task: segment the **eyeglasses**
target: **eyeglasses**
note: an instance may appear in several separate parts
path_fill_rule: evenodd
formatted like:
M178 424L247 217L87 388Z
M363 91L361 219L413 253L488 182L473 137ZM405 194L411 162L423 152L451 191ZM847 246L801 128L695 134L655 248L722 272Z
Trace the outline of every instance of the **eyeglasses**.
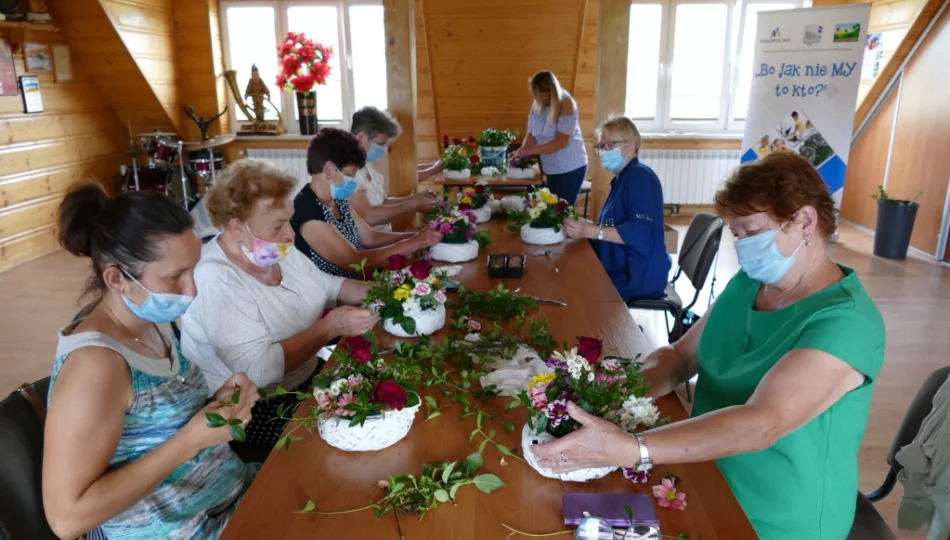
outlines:
M594 145L595 149L598 153L611 150L618 146L623 146L629 143L626 141L618 140L614 140L599 144Z

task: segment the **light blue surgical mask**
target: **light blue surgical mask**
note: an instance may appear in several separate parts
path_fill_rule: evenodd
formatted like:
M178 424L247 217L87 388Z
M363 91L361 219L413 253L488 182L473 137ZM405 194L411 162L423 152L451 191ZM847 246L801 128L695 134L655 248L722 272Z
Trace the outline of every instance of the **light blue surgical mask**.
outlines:
M789 257L784 256L780 251L776 243L777 231L770 230L745 238L734 241L740 267L753 279L766 284L774 284L783 279L795 262L795 255L804 243L804 238ZM784 228L784 223L778 230Z
M625 160L620 147L616 147L608 151L604 151L600 153L600 159L603 166L607 170L616 174L622 170Z
M343 181L342 185L337 185L330 179L328 174L328 180L330 180L331 197L336 200L342 200L351 197L357 190L359 183L351 176L343 175ZM343 174L341 170L337 168L337 170L341 175Z
M386 154L386 148L376 143L372 143L371 147L367 152L367 161L374 162L380 159Z
M195 297L184 295L168 293L154 293L129 274L123 271L126 276L145 290L149 294L141 305L136 305L122 294L123 301L128 308L136 317L150 322L162 324L176 320L184 314L193 301Z

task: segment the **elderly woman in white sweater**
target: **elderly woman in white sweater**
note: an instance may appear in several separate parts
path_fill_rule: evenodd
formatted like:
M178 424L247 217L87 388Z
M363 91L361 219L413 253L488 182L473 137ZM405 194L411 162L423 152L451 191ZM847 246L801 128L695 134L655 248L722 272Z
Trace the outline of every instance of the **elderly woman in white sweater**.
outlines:
M358 307L369 285L324 274L293 246L294 234L289 222L294 209L291 195L296 184L295 178L264 161L245 159L232 164L218 178L208 197L208 211L215 226L224 231L203 248L200 262L195 270L195 280L199 294L182 320L182 345L184 353L201 367L210 387L216 388L234 373L243 372L261 388L273 390L279 385L287 389L305 389L320 366L316 353L335 337L361 335L374 327L380 317L368 310ZM284 421L275 421L277 408L287 399L279 396L258 402L253 411L253 419L246 429L248 444L272 448L283 430ZM295 398L284 407L290 411L297 402Z

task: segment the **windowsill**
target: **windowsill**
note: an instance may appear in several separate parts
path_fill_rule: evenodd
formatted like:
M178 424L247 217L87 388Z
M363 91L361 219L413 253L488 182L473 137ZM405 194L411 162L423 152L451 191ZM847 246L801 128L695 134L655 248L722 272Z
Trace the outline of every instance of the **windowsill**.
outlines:
M309 140L313 138L313 135L286 134L270 136L262 135L235 135L234 141L292 141Z
M670 132L644 132L640 134L642 138L648 140L734 140L741 141L744 136L740 133L715 133L693 132L672 131Z

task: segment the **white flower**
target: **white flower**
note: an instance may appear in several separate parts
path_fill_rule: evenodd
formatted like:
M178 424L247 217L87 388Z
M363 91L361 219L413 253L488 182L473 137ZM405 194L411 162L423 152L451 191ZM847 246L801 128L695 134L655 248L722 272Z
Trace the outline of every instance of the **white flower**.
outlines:
M593 372L589 372L587 377L587 381L589 382L593 382L595 378L595 376Z
M653 404L653 400L647 397L639 398L631 396L627 398L622 405L621 418L621 424L624 429L631 432L641 425L651 427L658 422L660 413L657 407Z
M329 389L329 393L334 397L338 397L347 387L347 378L338 379L332 383Z
M324 389L318 388L315 387L313 391L313 395L316 400L319 401L321 400L321 396L325 396L327 393Z
M542 210L539 206L534 208L529 209L529 217L532 221L533 220L537 219L541 214Z
M585 358L577 354L577 348L575 347L569 351L562 353L555 351L552 355L556 360L565 364L570 375L575 380L580 379L585 372L589 373L590 377L593 377L593 367L589 364Z

